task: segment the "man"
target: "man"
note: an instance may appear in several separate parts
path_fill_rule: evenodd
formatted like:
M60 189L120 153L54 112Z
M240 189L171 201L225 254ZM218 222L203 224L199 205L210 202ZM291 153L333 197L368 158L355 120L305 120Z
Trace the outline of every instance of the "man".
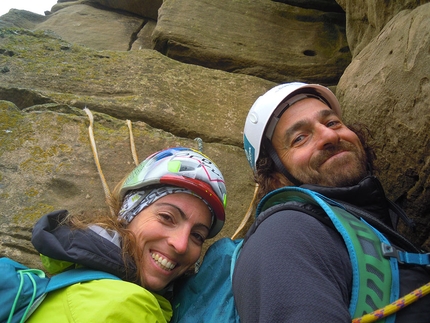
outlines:
M366 214L383 228L387 227L388 232L394 231L399 216L404 216L386 198L380 182L371 174L374 156L361 132L348 127L342 122L339 102L329 89L315 84L289 83L277 86L259 98L251 108L246 121L244 133L245 152L259 186L259 198L277 189L287 186L298 186L311 190ZM326 221L320 209L303 204L297 208L282 204L271 207L260 214L248 233L234 270L233 281L234 298L241 322L352 322L349 310L351 299L356 291L353 287L354 267L344 240L335 227ZM400 265L400 297L429 282L430 276L424 267ZM394 322L430 322L430 297L425 297L390 317Z

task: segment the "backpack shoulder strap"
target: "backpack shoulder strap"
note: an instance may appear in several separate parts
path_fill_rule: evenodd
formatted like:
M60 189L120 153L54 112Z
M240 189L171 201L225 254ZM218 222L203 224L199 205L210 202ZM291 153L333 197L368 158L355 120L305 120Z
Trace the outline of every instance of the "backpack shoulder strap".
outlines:
M45 274L42 270L29 268L24 265L9 258L4 257L0 259L0 270L1 276L0 293L3 305L0 309L0 321L6 320L8 322L24 322L40 304L44 299L48 292L71 285L75 283L97 279L119 279L117 276L100 271L92 270L84 268L70 270L49 278Z
M360 219L363 219L375 228L381 232L388 237L389 237L390 241L405 250L412 252L419 253L420 249L418 248L394 229L391 228L382 222L373 215L363 209L357 207L351 204L341 201L340 203L346 210ZM390 210L393 210L395 204L391 201L387 200L390 206ZM401 210L400 209L397 205L397 209Z
M85 268L76 268L58 274L51 277L48 281L45 289L43 293L33 302L29 304L29 308L26 314L26 319L30 316L44 300L48 293L56 290L70 286L77 283L101 279L106 279L121 280L120 278L112 274L101 271Z
M72 285L76 283L90 281L90 280L107 279L120 280L120 278L112 274L106 272L85 268L78 268L76 269L72 269L58 274L51 277L46 288L46 293L59 289Z

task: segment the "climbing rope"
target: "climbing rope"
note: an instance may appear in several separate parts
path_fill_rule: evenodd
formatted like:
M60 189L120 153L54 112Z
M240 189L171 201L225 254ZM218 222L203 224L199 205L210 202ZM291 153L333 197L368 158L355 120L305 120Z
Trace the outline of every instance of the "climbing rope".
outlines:
M105 195L107 199L111 194L107 183L102 171L97 151L96 144L94 139L93 126L93 121L94 119L92 113L89 109L85 107L84 110L88 116L90 123L88 130L89 130L89 136L92 150L96 166L101 180ZM112 215L115 215L113 210L110 206L109 208Z
M96 166L101 180L105 195L107 200L111 193L106 180L103 173L99 160L98 154L94 137L93 127L94 119L92 113L89 109L85 107L84 110L88 116L90 123L88 130L89 130L89 136L92 150ZM133 159L136 166L140 165L139 164L135 146L134 138L132 130L132 124L130 120L126 120L127 125L129 130L130 139L130 143ZM114 215L114 210L109 206L111 214Z
M245 226L249 219L253 211L254 207L253 208L255 199L256 201L258 189L258 184L255 184L255 187L253 197L251 202L245 215L235 232L232 236L231 239L235 239Z
M426 284L399 299L392 303L380 309L374 311L370 313L366 314L361 317L353 319L351 323L368 323L375 322L383 318L391 315L418 300L426 295L430 293L430 282Z
M139 164L138 158L137 155L135 145L134 138L132 130L132 124L130 120L126 120L128 128L129 128L130 142L131 149L134 162L137 167Z

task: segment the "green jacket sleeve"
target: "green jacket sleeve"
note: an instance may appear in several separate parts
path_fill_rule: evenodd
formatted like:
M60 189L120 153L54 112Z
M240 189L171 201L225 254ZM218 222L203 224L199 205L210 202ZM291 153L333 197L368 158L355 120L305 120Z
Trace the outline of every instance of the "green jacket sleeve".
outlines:
M27 322L32 323L50 322L63 323L67 322L84 323L98 322L109 323L118 323L169 322L172 316L172 309L169 301L159 295L155 295L138 285L118 280L102 279L72 285L63 289L49 293L42 303L30 317Z

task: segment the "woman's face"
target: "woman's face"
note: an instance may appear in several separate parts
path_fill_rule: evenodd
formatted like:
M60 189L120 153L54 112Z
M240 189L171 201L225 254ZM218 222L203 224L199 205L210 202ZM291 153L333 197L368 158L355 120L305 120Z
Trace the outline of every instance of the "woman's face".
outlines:
M211 223L211 214L207 205L199 198L187 193L177 193L164 196L153 203L140 212L131 222L128 227L136 237L137 246L141 253L141 258L139 263L142 286L152 291L160 291L178 277L182 275L193 266L200 256L203 243L208 234Z

